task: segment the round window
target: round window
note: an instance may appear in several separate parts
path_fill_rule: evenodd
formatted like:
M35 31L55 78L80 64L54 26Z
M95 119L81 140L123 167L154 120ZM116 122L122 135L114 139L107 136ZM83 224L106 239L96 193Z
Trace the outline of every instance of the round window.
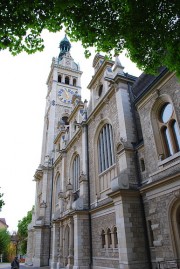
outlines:
M173 110L173 108L171 104L170 103L166 103L162 108L160 114L161 121L164 123L167 123L171 117Z

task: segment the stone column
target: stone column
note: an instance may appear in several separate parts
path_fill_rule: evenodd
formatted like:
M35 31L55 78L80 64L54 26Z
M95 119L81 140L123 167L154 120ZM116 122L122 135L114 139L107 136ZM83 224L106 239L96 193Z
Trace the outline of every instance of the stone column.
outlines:
M70 229L69 240L69 248L68 263L68 268L72 268L74 263L74 229L73 220L70 220L70 224L69 225Z
M81 269L81 268L85 269L89 269L90 258L90 254L89 235L89 217L87 213L86 213L79 215L77 214L73 216L74 220L74 264L73 269ZM88 245L87 243L88 241Z
M63 225L64 224L60 223L59 231L60 235L59 244L60 244L59 249L58 261L57 268L62 268L63 266Z
M55 269L57 268L58 256L58 245L59 229L59 223L53 223L53 231L52 246L52 256L51 269Z
M149 265L147 260L146 245L145 246L144 230L142 222L141 209L139 198L139 194L138 191L126 190L122 190L110 195L113 199L115 208L116 220L117 233L118 239L119 261L119 269L148 269Z

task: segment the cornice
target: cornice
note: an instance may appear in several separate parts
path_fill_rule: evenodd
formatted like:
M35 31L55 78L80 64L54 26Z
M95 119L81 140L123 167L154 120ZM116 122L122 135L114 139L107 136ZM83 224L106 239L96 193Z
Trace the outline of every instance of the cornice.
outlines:
M63 134L66 132L66 129L64 129L60 131L57 135L54 140L54 144L56 144L58 140L61 136Z
M70 71L74 73L80 74L84 73L82 71L78 70L68 67L66 67L62 65L54 64L54 67L57 68L64 70L66 70Z
M93 213L103 210L101 209L109 208L113 206L114 206L114 204L112 200L111 202L107 202L107 204L103 204L93 208L89 210L91 212L89 213Z
M112 192L107 195L113 199L119 197L136 197L140 196L140 194L139 190L131 189L120 189L120 190L113 192Z
M92 78L88 86L87 87L88 89L92 89L91 88L97 79L104 70L105 68L108 64L112 66L114 65L114 61L108 60L106 61L104 61L100 67Z
M55 167L56 166L62 158L64 153L68 153L67 152L72 146L75 142L81 135L82 131L82 129L80 128L68 143L66 147L62 150L60 150L60 154L56 159L54 162Z
M151 190L156 189L165 185L169 185L168 184L173 182L174 181L179 181L180 179L180 172L172 176L166 177L167 178L157 180L145 185L141 187L140 188L140 193L143 194Z
M81 136L82 130L80 127L79 129L69 142L66 147L66 150L70 150L69 149L76 140Z
M78 109L83 108L84 108L84 104L85 103L81 102L77 104L72 111L69 117L69 121L70 121L78 110Z
M109 103L110 98L113 94L113 90L114 92L115 90L114 86L111 86L106 93L102 98L101 100L96 106L88 117L87 119L87 123L88 123L93 119L94 115L98 113L99 109L100 111L103 105L104 106L108 101Z

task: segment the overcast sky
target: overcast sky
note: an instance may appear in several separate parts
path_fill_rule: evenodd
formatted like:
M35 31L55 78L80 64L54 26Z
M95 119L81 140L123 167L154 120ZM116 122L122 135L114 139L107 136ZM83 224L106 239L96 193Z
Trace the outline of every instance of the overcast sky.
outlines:
M44 31L43 36L45 43L45 48L43 52L38 52L32 55L28 55L23 53L17 56L13 56L7 51L0 51L0 91L1 95L0 116L1 131L0 134L0 192L4 192L4 197L5 205L0 213L0 218L5 218L10 232L17 230L18 220L21 220L33 206L35 201L35 183L33 180L33 176L40 162L42 140L43 122L45 107L45 100L47 89L46 82L50 69L52 57L57 57L59 53L59 43L64 36L64 32L54 34ZM80 66L83 73L81 81L82 87L82 99L89 99L89 92L86 88L93 74L92 61L95 53L89 59L85 59L83 52L84 51L80 43L71 43L71 55ZM136 76L139 76L141 72L123 54L119 57L122 64L125 68L124 71Z

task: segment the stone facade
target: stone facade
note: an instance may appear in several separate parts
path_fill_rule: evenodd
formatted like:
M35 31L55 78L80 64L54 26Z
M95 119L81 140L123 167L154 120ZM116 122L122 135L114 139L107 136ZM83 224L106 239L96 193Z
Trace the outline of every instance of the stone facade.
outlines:
M88 86L91 93L89 103L81 101L81 89L80 78L82 73L70 54L70 43L66 37L60 42L60 53L58 58L53 58L50 72L47 82L48 86L42 149L41 163L35 173L36 189L36 202L32 222L29 226L27 255L26 262L35 266L41 266L50 265L52 269L64 268L83 269L90 268L99 269L108 268L131 269L166 268L170 264L176 268L180 254L180 139L179 135L180 113L179 107L180 87L175 75L171 73L165 68L161 68L157 76L152 76L143 74L138 78L123 72L125 71L117 56L114 61L107 60L100 54L95 55L93 63L94 75Z

